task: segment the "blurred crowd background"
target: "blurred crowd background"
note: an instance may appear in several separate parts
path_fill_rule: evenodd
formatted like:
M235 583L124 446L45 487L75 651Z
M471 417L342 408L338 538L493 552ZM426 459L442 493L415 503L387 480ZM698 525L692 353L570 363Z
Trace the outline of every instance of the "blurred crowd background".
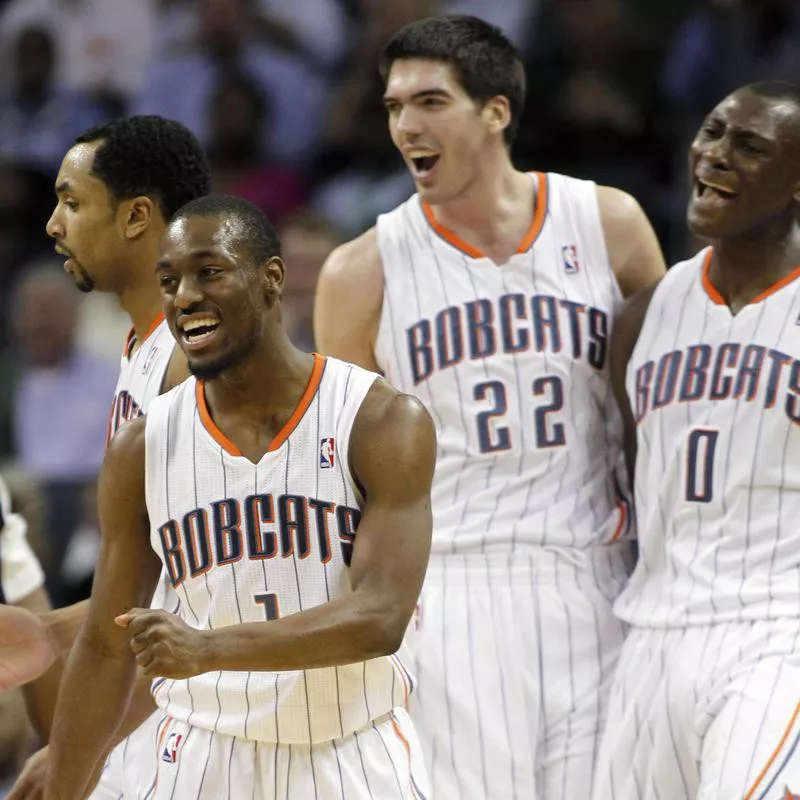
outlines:
M311 317L316 277L324 258L339 242L358 234L413 192L413 185L389 138L376 65L381 46L402 24L435 13L472 13L500 26L521 51L527 68L528 100L513 156L519 167L563 172L623 188L633 194L649 214L670 263L685 257L693 246L685 233L686 148L704 115L730 88L755 79L800 80L800 4L795 0L127 0L0 0L0 467L30 525L32 541L45 565L53 599L59 606L87 596L98 545L93 489L103 453L106 422L128 322L111 297L78 294L44 231L54 200L53 183L61 158L76 135L93 124L121 114L156 113L182 121L198 135L212 159L214 190L244 196L264 209L281 233L288 273L284 303L291 333L301 347L313 349ZM8 732L0 721L0 777L13 775L28 744L15 728Z

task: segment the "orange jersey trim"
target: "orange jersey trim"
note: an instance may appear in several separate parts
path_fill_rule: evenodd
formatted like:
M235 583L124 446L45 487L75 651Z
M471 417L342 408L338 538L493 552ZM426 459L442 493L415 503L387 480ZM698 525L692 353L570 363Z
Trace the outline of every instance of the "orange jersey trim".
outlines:
M162 310L152 322L146 332L140 344L141 347L165 318L164 312ZM130 358L133 347L136 341L135 329L132 327L128 334L123 352L123 357Z
M267 452L272 452L280 448L299 423L311 403L319 388L326 361L324 356L314 353L314 362L309 382L298 404L290 418L281 430L274 438L268 448Z
M535 242L542 230L547 213L549 189L546 173L534 172L537 179L537 187L533 219L530 227L514 253L519 254L526 252ZM427 202L422 201L422 210L428 222L438 236L465 254L475 259L487 257L482 251L464 240L456 233L443 225L436 219L433 209Z
M267 452L273 452L279 449L297 426L310 405L319 388L326 361L325 357L314 352L314 362L310 378L302 396L291 416L284 426L272 440L267 448ZM202 423L215 441L222 446L225 451L236 457L241 457L242 453L238 448L218 427L211 416L205 399L204 382L198 380L196 384L196 401Z
M752 800L756 791L780 753L788 738L800 713L800 703L798 703L784 733L772 754L750 789L745 796L744 800Z
M702 284L710 299L717 305L728 305L721 294L711 282L709 275L713 252L710 247L704 258L702 270ZM752 299L748 305L759 303L800 277L800 264L789 273Z

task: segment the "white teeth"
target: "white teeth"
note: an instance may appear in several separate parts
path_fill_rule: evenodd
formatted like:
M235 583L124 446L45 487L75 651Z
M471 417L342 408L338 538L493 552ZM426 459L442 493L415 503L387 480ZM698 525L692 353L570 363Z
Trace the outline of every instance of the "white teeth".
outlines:
M188 333L199 328L212 327L216 327L218 324L218 320L210 317L208 318L198 318L184 322L181 326L184 332Z

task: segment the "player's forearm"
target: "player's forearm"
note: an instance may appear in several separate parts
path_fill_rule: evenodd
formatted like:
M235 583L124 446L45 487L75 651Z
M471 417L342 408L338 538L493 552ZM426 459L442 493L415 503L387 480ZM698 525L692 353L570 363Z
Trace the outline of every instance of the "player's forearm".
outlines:
M83 797L87 783L98 763L108 749L127 707L135 674L135 665L129 653L112 653L105 651L98 639L84 629L80 635L69 658L57 704L50 744L50 763L45 795L46 800L79 800Z
M400 644L411 614L396 610L401 605L361 599L354 593L308 610L269 622L242 624L207 632L209 666L207 670L282 671L336 666L367 660L395 652Z

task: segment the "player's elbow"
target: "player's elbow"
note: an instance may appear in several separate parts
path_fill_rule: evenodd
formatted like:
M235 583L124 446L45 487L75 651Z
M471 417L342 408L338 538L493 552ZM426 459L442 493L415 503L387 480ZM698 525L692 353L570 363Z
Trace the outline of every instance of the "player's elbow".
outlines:
M397 652L402 643L412 614L401 608L399 603L391 605L387 604L373 613L369 624L370 634L370 648L373 652L372 657L388 656Z

